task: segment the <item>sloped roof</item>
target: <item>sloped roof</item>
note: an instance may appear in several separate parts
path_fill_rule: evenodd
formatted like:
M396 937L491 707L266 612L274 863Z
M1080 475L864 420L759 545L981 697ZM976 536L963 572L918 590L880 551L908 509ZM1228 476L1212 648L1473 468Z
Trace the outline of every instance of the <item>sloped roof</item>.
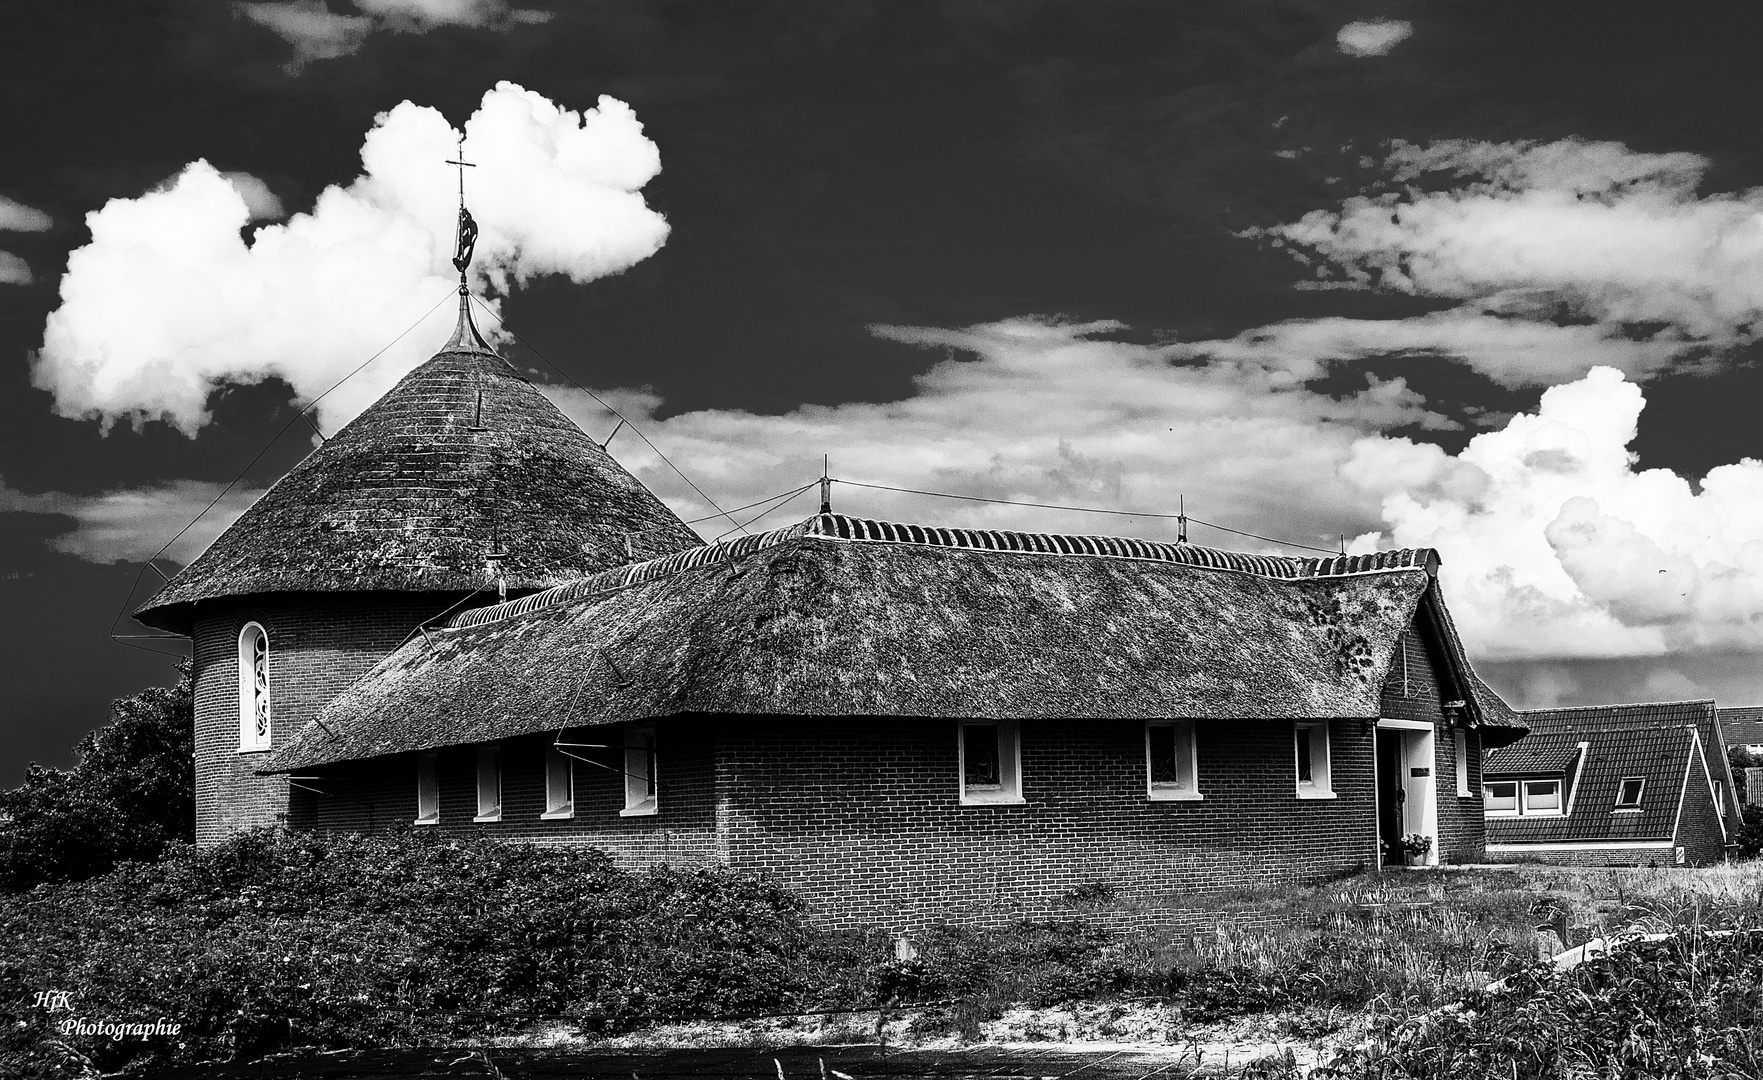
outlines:
M1704 798L1707 784L1699 760L1692 763L1694 724L1672 725L1643 723L1596 726L1577 722L1570 733L1549 730L1553 712L1577 713L1583 710L1550 710L1523 714L1533 725L1533 733L1513 746L1490 756L1490 768L1498 756L1514 752L1535 738L1548 747L1563 739L1588 742L1585 759L1564 798L1572 797L1568 815L1487 816L1486 839L1488 843L1647 840L1669 841L1673 836L1688 766L1692 797L1698 784ZM1646 780L1639 812L1616 812L1615 804L1622 779L1640 776Z
M1735 707L1717 709L1718 719L1723 729L1727 746L1742 746L1763 744L1763 707Z
M481 345L465 318L449 345L283 476L197 559L172 578L135 616L149 625L187 633L193 604L220 597L280 592L339 591L468 591L494 583L490 556L496 548L510 590L539 590L629 562L701 545L699 537L500 357Z
M347 690L267 764L273 772L553 729L686 713L980 717L1205 717L1257 719L1375 716L1395 646L1431 583L1432 552L1421 550L1325 559L1283 559L1124 539L927 528L826 514L771 533L699 548L456 617L449 627L412 640Z
M1484 777L1493 778L1563 774L1578 754L1579 736L1572 734L1542 734L1535 731L1510 745L1487 752L1482 769Z

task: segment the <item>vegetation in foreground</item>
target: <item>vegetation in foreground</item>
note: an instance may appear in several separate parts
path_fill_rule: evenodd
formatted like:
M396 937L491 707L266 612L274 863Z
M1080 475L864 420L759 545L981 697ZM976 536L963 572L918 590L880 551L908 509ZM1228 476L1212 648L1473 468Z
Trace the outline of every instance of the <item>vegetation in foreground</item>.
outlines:
M541 1017L599 1033L628 1030L662 1018L739 1016L926 1002L917 1033L973 1036L1010 1006L1095 1001L1154 1003L1185 1025L1271 1011L1290 1013L1294 1041L1328 1034L1327 1015L1374 1013L1376 1040L1341 1061L1333 1076L1551 1076L1610 1063L1595 1055L1608 1016L1643 1034L1621 1051L1622 1077L1754 1075L1756 1045L1733 1034L1756 1017L1759 961L1752 937L1696 938L1682 956L1661 945L1559 977L1538 966L1535 926L1560 910L1569 924L1590 929L1758 926L1763 867L1615 872L1536 868L1374 877L1218 899L1220 908L1282 915L1275 927L1201 935L1109 932L1075 918L983 930L944 926L912 937L916 956L901 960L890 935L816 932L804 923L800 902L762 879L717 870L621 873L596 851L441 841L430 836L329 837L260 831L204 851L179 846L159 864L129 864L89 881L49 884L13 898L0 915L1 1071L48 1076L216 1059L247 1060L278 1048L425 1045L506 1035ZM71 989L73 1015L115 1022L178 1022L176 1037L66 1037L53 1026L70 1015L29 1007L38 990ZM1099 886L1072 896L1073 916L1109 900ZM1480 993L1496 977L1513 987L1503 996ZM1532 1044L1563 1047L1554 1058L1539 1058Z

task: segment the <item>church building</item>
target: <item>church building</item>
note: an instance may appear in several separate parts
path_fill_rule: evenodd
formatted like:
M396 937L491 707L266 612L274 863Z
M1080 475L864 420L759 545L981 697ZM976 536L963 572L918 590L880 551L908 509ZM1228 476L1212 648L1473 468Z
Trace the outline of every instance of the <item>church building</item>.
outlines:
M707 545L482 340L461 297L460 327L441 351L294 468L136 614L143 623L193 638L199 844L260 824L324 830L410 830L604 848L625 866L718 864L768 873L802 894L823 926L908 926L939 920L988 921L1047 912L1086 885L1147 898L1227 885L1316 878L1385 864L1483 861L1482 753L1523 736L1525 724L1473 674L1441 597L1432 550L1294 559L1143 540L907 525L823 512L784 528ZM1401 839L1418 835L1425 850L1403 856Z

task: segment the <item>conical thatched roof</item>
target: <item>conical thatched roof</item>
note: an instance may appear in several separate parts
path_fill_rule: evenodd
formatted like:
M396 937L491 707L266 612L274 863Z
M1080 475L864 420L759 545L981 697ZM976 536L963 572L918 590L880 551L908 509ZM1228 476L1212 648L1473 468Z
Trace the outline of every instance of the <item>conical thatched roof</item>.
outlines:
M456 334L446 347L286 474L199 557L170 580L135 616L150 625L187 634L196 604L222 597L289 592L397 591L454 592L494 587L497 565L512 591L543 589L630 562L664 556L703 543L686 525L500 357L483 346L474 332Z
M387 657L274 756L269 768L284 771L411 750L507 738L536 731L688 713L840 716L1280 719L1379 716L1381 690L1401 636L1433 589L1434 554L1424 549L1322 559L1289 559L1127 539L930 528L826 514L788 528L688 551L459 616ZM1523 734L1506 730L1476 702L1468 719L1498 736Z

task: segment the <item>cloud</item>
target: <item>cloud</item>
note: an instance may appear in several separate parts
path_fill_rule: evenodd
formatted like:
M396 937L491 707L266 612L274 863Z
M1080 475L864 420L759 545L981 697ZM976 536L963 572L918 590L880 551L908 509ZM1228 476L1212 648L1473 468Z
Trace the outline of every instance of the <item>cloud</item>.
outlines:
M283 217L285 212L280 199L272 192L264 181L248 173L234 171L221 174L231 185L245 203L250 220L273 220Z
M9 284L28 285L35 279L27 263L20 257L12 253L0 250L0 284Z
M140 488L120 489L95 495L76 495L60 492L24 494L0 482L0 513L50 514L73 518L76 527L51 539L50 547L93 563L142 562L159 555L162 547L201 514L201 518L165 550L162 557L188 564L263 494L262 490L235 488L204 514L204 510L222 492L222 484L185 480Z
M660 401L652 395L625 391L612 400L727 508L812 482L829 454L833 476L853 481L974 496L1173 514L1182 503L1202 519L1322 546L1377 524L1378 497L1341 478L1357 439L1383 428L1435 420L1402 381L1375 382L1341 401L1309 391L1282 369L1248 359L1189 363L1173 347L1123 343L1102 338L1118 324L1014 319L958 329L872 326L878 336L950 355L918 379L914 394L900 401L803 407L781 416L712 409L655 420ZM836 505L858 513L914 521L1175 538L1176 522L938 499L850 486L836 486ZM714 513L628 432L614 438L612 451L688 519ZM546 392L598 438L613 428L611 416L576 391L552 388ZM753 527L772 527L812 512L812 491ZM1264 544L1194 526L1194 540L1261 550ZM709 537L732 528L725 520L699 526Z
M1384 529L1355 539L1355 548L1437 546L1443 555L1441 581L1471 650L1497 658L1654 656L1763 649L1763 462L1747 459L1710 470L1697 491L1685 478L1663 469L1636 470L1629 447L1645 400L1641 390L1613 369L1599 367L1580 380L1545 391L1537 412L1515 416L1502 430L1477 435L1459 456L1403 439L1371 437L1359 441L1341 474L1365 492L1381 494Z
M0 195L0 230L19 231L46 231L52 227L53 221L48 214Z
M1358 57L1385 55L1414 32L1412 25L1409 21L1379 18L1352 22L1342 27L1336 35L1337 46L1341 52Z
M321 424L333 431L434 351L450 328L455 273L450 264L456 209L456 179L442 163L456 152L455 133L439 111L405 102L378 117L362 146L363 175L348 185L325 188L312 210L240 237L254 210L239 186L201 160L188 166L167 186L136 198L114 200L86 217L93 240L73 253L32 374L34 384L52 392L61 415L121 419L162 418L191 434L209 419L204 404L215 386L281 378L309 402L383 348L386 354L319 403ZM621 271L660 249L669 227L644 201L639 191L660 169L659 153L628 106L607 96L585 114L567 110L514 84L500 83L465 123L465 153L479 165L467 177L468 200L481 229L473 271L480 285L501 293L537 275L562 274L580 283ZM393 335L424 317L428 320L388 347Z
M310 61L334 59L358 51L372 32L385 30L418 34L442 26L502 29L517 24L541 23L550 20L549 12L510 8L501 0L353 0L353 6L363 14L350 15L334 12L321 0L276 0L236 4L234 9L248 19L275 32L295 48L295 56L287 68L297 74Z

